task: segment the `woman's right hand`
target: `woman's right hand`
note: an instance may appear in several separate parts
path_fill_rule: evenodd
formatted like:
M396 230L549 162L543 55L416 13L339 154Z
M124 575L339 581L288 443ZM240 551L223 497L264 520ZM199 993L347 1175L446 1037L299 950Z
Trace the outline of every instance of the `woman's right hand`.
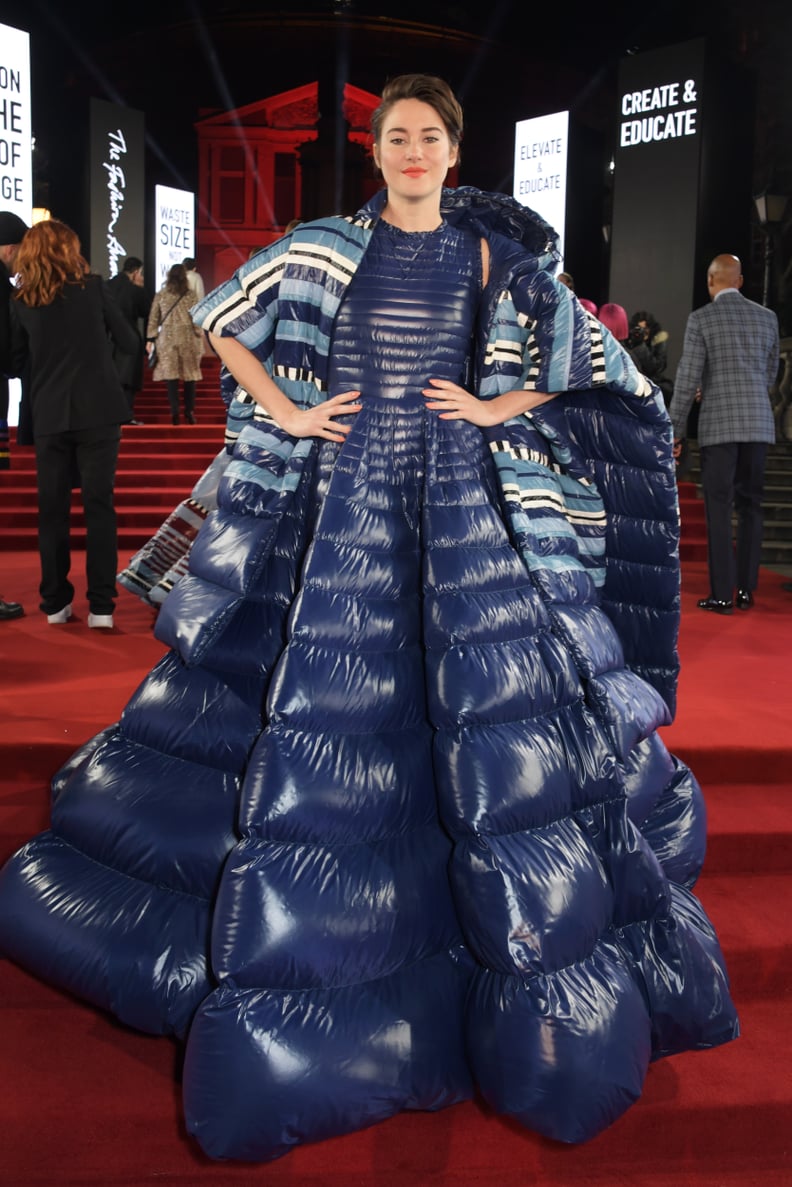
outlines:
M256 356L241 342L230 336L216 335L210 331L208 335L209 343L241 387L273 418L276 424L291 436L302 438L316 437L342 443L351 426L339 424L335 418L359 412L362 406L358 401L360 391L347 391L306 409L299 408L279 387Z
M350 425L338 423L335 418L359 412L363 406L359 401L360 391L350 391L335 396L319 404L306 409L295 407L277 419L280 427L291 436L302 438L307 437L316 437L341 443L350 430Z

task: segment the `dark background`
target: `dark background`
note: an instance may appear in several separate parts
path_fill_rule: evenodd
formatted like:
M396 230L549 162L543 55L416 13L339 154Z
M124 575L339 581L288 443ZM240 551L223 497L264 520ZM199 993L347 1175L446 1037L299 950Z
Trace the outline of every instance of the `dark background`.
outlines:
M760 0L749 5L733 0L646 4L532 4L508 0L372 4L363 0L299 0L293 7L223 0L211 5L194 0L130 5L0 0L0 21L31 31L32 47L35 202L71 223L85 240L88 234L85 168L90 95L144 110L147 133L146 190L158 183L197 189L194 123L200 116L246 104L316 79L348 81L376 94L388 76L416 69L447 77L465 106L467 123L459 182L511 192L514 121L567 107L579 145L576 258L566 260L581 293L599 302L621 298L608 290L608 250L601 229L610 222L618 65L625 56L703 36L720 71L755 93L751 164L734 157L747 193L771 186L792 195L792 85L788 63L792 35L792 4L787 0ZM744 246L745 294L761 300L765 242L750 200L746 200L733 239ZM789 332L792 277L792 201L783 228L776 233L771 305L779 309ZM729 113L724 111L724 153L728 155ZM727 241L716 250L735 250Z

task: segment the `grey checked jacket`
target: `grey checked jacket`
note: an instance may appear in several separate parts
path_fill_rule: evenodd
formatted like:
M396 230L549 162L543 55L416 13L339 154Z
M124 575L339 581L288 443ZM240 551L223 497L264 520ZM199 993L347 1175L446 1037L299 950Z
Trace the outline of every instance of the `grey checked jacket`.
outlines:
M769 391L776 378L779 360L779 334L776 313L743 297L737 289L727 289L706 306L693 312L688 318L682 355L678 368L670 413L676 438L685 437L687 417L698 387L703 391L697 436L701 446L744 441L775 441L775 430Z

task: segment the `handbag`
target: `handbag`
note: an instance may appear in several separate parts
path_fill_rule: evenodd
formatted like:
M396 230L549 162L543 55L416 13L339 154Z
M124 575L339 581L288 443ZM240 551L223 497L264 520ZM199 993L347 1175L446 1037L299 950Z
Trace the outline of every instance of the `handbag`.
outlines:
M157 346L156 340L153 340L153 345L151 350L148 354L148 360L149 366L153 369L156 367L158 359ZM173 310L188 294L184 294L173 303L164 316L158 327L158 335L161 331L162 327L170 314Z

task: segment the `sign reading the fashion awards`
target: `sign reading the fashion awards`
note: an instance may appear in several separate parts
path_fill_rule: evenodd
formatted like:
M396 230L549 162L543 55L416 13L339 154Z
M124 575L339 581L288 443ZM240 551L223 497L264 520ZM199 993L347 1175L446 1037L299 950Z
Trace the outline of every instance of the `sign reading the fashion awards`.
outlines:
M92 98L90 110L90 256L93 269L108 278L117 275L128 255L141 256L144 240L144 113Z
M567 168L569 137L569 112L564 111L518 122L515 126L514 185L513 195L518 201L539 213L559 234L559 246L562 256L566 214Z
M165 281L171 266L182 263L185 257L195 256L195 196L193 192L157 185L155 192L156 228L156 287L160 288Z
M32 204L32 146L30 80L30 50L28 33L0 23L0 208L13 212L30 225Z
M666 82L636 91L627 91L621 97L621 115L619 142L621 148L682 137L696 136L698 129L698 97L699 85L696 78L688 78L683 81Z

